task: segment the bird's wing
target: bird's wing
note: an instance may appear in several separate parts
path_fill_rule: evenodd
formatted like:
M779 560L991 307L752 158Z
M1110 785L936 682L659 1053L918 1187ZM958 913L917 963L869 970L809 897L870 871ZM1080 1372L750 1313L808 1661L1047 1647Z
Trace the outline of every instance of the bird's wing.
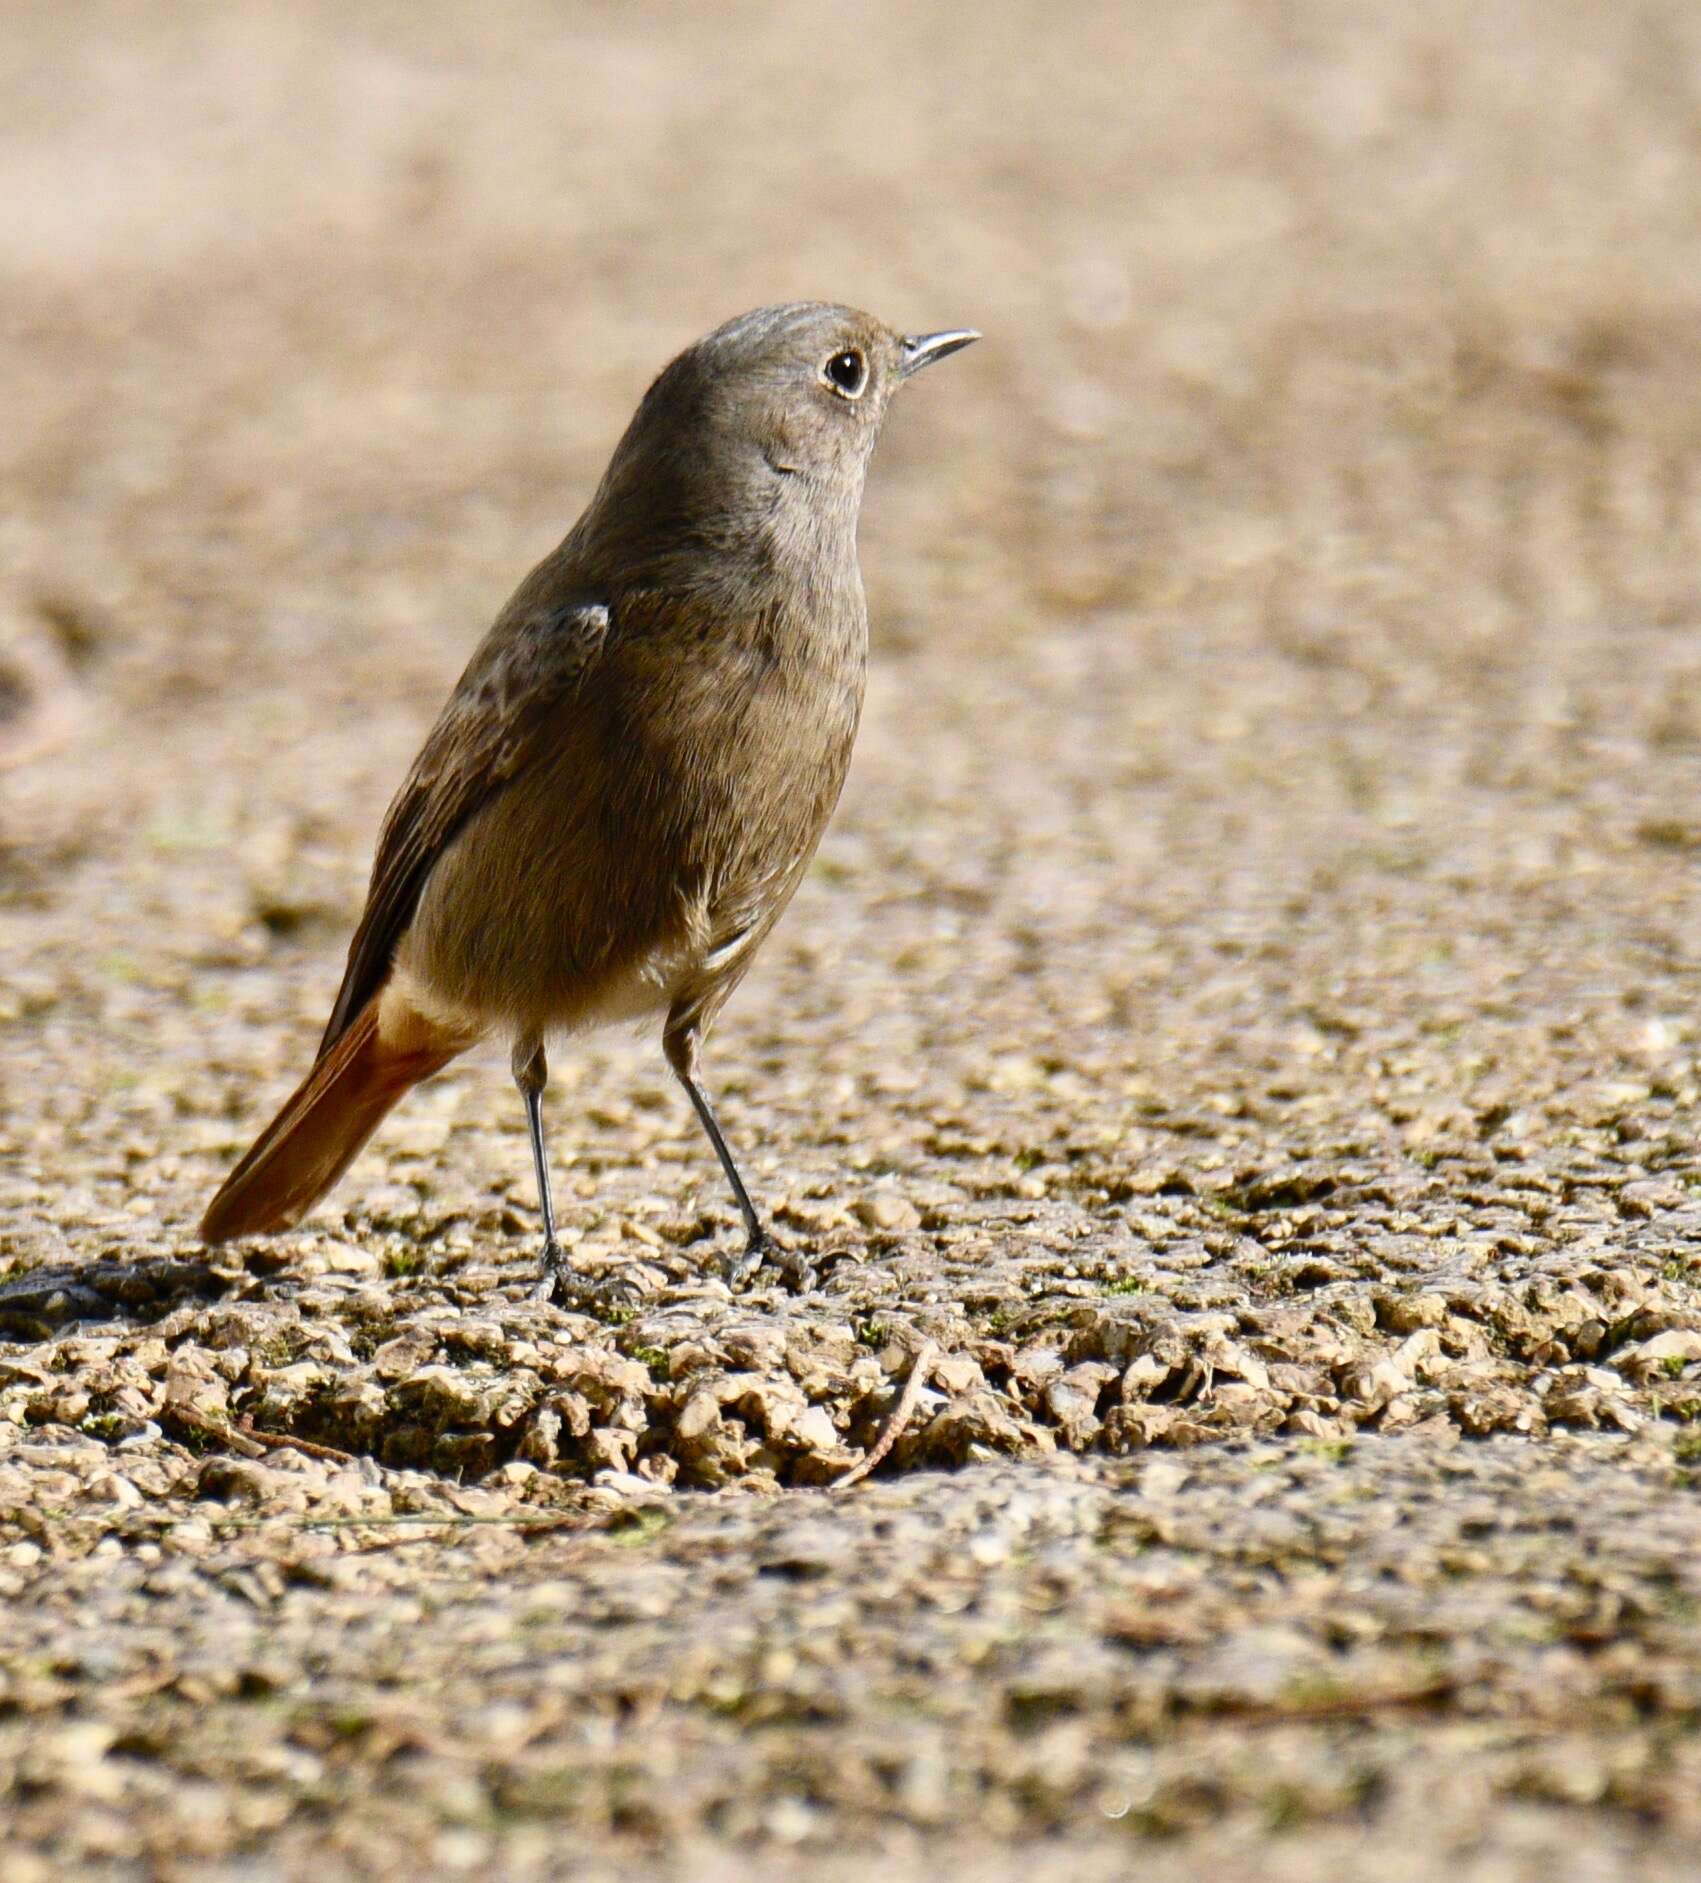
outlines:
M475 654L386 815L379 839L366 904L352 940L343 979L319 1052L327 1053L387 977L396 945L413 917L431 869L459 828L551 746L547 722L576 689L602 650L611 626L610 610L603 603L580 601L507 610Z

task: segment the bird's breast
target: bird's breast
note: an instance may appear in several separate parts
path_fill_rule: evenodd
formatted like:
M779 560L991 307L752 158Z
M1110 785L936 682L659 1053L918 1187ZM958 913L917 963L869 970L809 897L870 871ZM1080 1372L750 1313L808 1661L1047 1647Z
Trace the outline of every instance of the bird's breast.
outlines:
M772 793L801 791L812 799L812 780L843 773L860 716L866 668L866 619L859 584L850 593L789 584L780 594L726 594L675 605L657 631L635 635L620 648L619 721L611 730L628 741L638 762L650 764L683 813L698 808L717 818L741 803L763 818L773 813Z

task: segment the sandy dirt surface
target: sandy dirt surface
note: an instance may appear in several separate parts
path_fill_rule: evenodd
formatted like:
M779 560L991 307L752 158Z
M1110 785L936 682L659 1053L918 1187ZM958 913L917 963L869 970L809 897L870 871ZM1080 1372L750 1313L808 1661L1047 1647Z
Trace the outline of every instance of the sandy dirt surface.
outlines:
M0 1873L99 1877L720 1876L1643 1879L1701 1871L1701 1175L1695 1156L1701 932L1701 15L1683 4L1061 7L15 4L0 70ZM625 1268L642 1298L598 1321L530 1300L535 1223L522 1113L495 1051L418 1092L303 1232L207 1258L192 1231L208 1193L306 1063L335 987L381 811L461 661L514 581L572 519L648 375L680 344L745 305L807 293L856 301L907 327L977 324L989 338L904 398L877 459L863 530L875 667L854 779L813 874L711 1043L710 1072L748 1175L820 1287L727 1293L734 1212L653 1044L599 1036L558 1055L550 1111L566 1237L586 1271ZM821 1488L866 1453L928 1344L927 1387L882 1471L842 1497Z

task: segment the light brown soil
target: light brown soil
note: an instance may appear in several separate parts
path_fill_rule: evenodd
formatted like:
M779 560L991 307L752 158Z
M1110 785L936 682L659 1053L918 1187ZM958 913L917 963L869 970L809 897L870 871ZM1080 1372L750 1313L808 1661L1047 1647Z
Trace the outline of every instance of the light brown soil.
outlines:
M1701 1226L1695 1146L1701 915L1701 15L1683 5L716 7L17 4L0 64L0 944L0 1871L7 1877L531 1875L1560 1878L1694 1875L1701 1824ZM586 1270L637 1265L637 1311L589 1320L529 1300L535 1212L520 1109L494 1051L418 1092L305 1232L208 1260L191 1229L215 1181L305 1064L335 984L381 810L461 660L514 580L570 520L650 371L739 307L802 293L854 300L905 326L975 323L988 340L907 395L880 450L863 529L876 667L852 788L814 874L712 1042L711 1075L753 1183L822 1286L727 1294L733 1211L653 1043L596 1037L559 1056L550 1112L568 1240ZM840 1499L819 1488L866 1452L925 1340L941 1355L891 1461Z

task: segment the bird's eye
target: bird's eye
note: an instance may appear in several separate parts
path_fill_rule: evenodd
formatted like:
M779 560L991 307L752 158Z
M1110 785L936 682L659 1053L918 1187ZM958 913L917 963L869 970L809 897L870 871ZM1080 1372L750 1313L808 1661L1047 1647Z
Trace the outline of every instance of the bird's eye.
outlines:
M853 349L846 349L835 354L823 365L823 376L838 393L850 400L861 396L867 384L867 366L861 353Z

